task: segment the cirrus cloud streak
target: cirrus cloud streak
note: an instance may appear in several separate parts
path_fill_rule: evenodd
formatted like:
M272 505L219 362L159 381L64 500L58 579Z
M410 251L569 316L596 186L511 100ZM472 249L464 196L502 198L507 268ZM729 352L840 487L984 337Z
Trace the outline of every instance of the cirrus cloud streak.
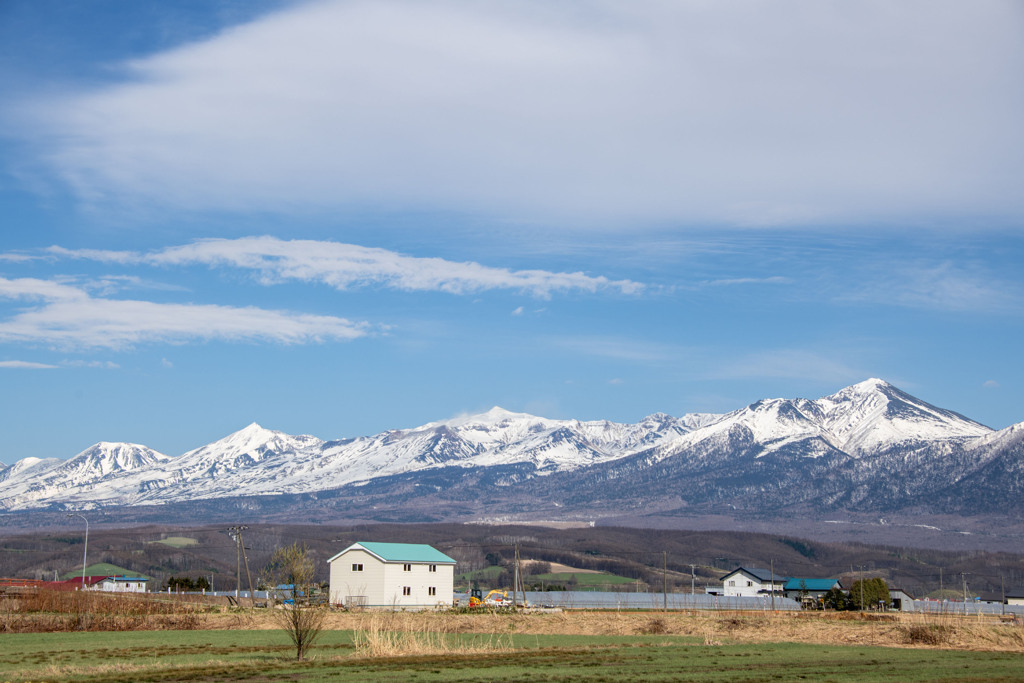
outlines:
M645 288L644 284L629 280L611 280L603 276L590 276L581 272L565 273L535 269L517 270L489 267L473 262L456 262L439 258L414 257L379 248L326 241L306 240L283 240L268 236L231 239L205 239L189 244L142 254L134 252L51 247L48 252L57 257L77 258L122 264L144 263L152 265L179 266L195 264L233 267L256 271L264 284L272 284L287 280L323 283L340 290L371 286L379 286L406 291L439 291L454 294L467 294L496 289L505 289L523 292L546 299L556 292L580 291L592 293L602 290L617 290L625 294L637 294Z
M35 343L61 348L95 348L126 349L144 343L183 343L197 341L257 342L264 341L287 344L347 341L371 333L370 324L350 321L343 318L262 309L255 307L235 307L219 305L188 304L94 298L83 289L71 285L27 278L12 280L0 278L0 298L43 300L40 304L0 322L0 342Z
M807 225L979 215L1019 219L1024 209L1015 181L1024 168L1019 73L1023 58L1020 5L1009 0L804 1L636 2L609 0L585 3L378 0L373 2L320 1L298 4L206 39L125 63L120 81L12 104L6 128L32 145L25 163L65 182L84 202L192 211L329 211L389 207L452 211L561 225L657 223Z

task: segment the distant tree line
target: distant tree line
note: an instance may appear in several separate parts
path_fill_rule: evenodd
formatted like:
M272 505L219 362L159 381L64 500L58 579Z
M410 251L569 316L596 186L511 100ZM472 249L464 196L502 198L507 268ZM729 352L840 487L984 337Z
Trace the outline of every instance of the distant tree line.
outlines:
M883 579L877 577L854 581L849 592L834 587L823 596L822 605L824 609L840 611L848 610L857 611L864 609L876 609L890 605L889 587Z
M204 591L210 589L210 584L208 580L205 576L201 576L196 579L185 576L180 577L170 576L166 583L165 588L175 592L181 592Z

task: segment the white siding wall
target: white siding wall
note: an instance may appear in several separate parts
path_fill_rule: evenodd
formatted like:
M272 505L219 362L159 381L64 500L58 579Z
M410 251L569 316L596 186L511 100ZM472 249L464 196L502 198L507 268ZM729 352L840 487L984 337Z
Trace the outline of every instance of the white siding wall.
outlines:
M100 588L104 592L119 592L144 593L146 588L145 582L134 582L112 581L108 580L101 582Z
M338 557L330 566L330 604L344 604L348 606L352 603L370 605L381 599L385 591L385 564L375 556L363 550L354 549ZM362 571L353 571L353 565L362 565ZM351 598L357 598L354 602Z
M740 571L740 573L729 575L723 580L723 595L728 596L753 597L757 596L759 591L766 587L755 577Z
M348 606L385 607L419 607L450 606L453 600L454 566L449 564L410 563L410 570L405 572L405 563L396 562L384 563L371 553L358 549L353 549L334 560L330 567L330 604L344 604ZM362 564L362 571L353 571L352 564ZM430 571L430 566L434 566L436 571ZM409 594L405 595L405 588L409 589ZM435 595L429 595L433 587ZM356 595L362 599L353 600Z
M451 606L453 598L453 589L454 567L449 564L438 564L432 565L417 563L409 563L410 570L406 572L404 563L388 563L385 568L385 595L387 599L381 605L402 607ZM430 566L435 567L436 571L430 572ZM430 588L434 589L434 595L430 595ZM404 595L407 587L409 594Z

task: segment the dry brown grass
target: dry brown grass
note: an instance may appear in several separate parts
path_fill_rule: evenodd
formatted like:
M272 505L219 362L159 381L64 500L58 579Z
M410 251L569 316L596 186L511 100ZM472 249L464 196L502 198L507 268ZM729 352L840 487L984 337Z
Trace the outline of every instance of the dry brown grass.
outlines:
M166 673L166 665L160 662L145 664L123 661L114 663L79 665L52 664L42 668L23 673L7 674L5 681L24 681L28 683L41 680L52 681L69 680L75 678L94 678L124 680L131 680L136 677L141 678L147 674L151 677ZM206 680L202 676L212 669L222 674L252 671L260 665L256 660L245 661L205 660L192 663L180 663L175 665L175 675L195 672L195 679Z
M691 613L630 613L573 611L560 613L470 614L440 613L396 613L387 615L388 630L410 632L505 634L635 635L644 633L689 636L708 644L746 642L789 642L842 645L898 646L1024 652L1024 628L976 618L945 617L941 620L908 614L877 615L802 613L695 612ZM372 615L334 612L327 617L324 628L359 630ZM909 635L911 627L921 624L939 624L943 642L929 644Z
M492 634L478 639L452 638L451 632L439 630L444 625L438 622L436 630L408 630L404 619L396 619L394 614L380 614L370 616L364 619L361 627L354 631L355 657L387 657L421 655L444 655L456 652L460 654L503 652L512 651L511 643L505 638ZM418 627L422 628L424 624L420 623Z
M71 592L44 590L32 590L5 595L0 602L0 632L44 632L85 630L100 631L153 630L169 629L182 630L201 628L202 614L210 608L202 604L181 601L160 596L116 594L86 591Z
M349 630L362 634L363 647L412 653L418 650L443 653L453 634L481 634L482 649L500 649L508 644L491 639L510 634L544 634L629 636L638 634L688 636L706 644L774 642L877 646L930 647L967 650L1024 652L1024 626L1000 622L996 619L950 615L829 613L811 612L629 612L575 611L534 613L394 612L348 612L329 610L324 617L323 630ZM56 593L42 591L0 598L0 632L89 630L280 629L271 610L239 610L212 603L184 601L165 596L120 596L91 593Z

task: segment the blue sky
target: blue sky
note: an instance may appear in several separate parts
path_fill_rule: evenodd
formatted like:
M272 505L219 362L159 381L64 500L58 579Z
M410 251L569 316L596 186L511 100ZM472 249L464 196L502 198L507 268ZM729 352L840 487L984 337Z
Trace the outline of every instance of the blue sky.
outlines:
M256 421L269 428L333 439L374 433L500 406L550 417L634 421L649 413L723 412L764 397L817 397L870 377L883 377L923 399L998 428L1023 420L1024 224L1024 5L1010 1L543 2L198 0L191 2L5 0L0 6L0 379L1 463L28 457L69 457L99 440L139 442L175 456Z

